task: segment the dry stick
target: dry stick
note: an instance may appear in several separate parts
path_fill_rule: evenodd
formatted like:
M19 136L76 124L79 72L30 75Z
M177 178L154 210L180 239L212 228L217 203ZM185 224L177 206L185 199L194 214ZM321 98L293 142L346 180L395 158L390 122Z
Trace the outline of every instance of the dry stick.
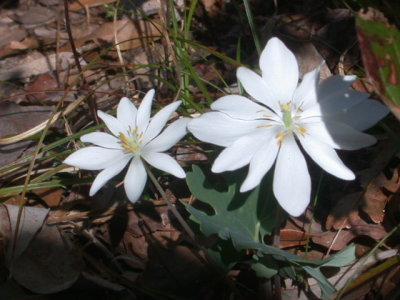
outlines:
M71 29L70 24L69 14L68 1L66 0L64 0L64 9L65 15L66 27L69 39L75 62L78 69L79 75L81 78L84 85L86 84L86 81L83 75L83 73L81 65L79 59L79 55L76 48L73 38Z
M79 59L79 53L78 53L74 42L71 28L70 23L69 15L68 0L64 0L64 7L66 26L67 31L69 39L75 62L76 65L78 69L79 75L82 81L83 86L86 87L87 85ZM91 115L96 124L100 124L97 116L97 107L96 103L93 98L92 95L89 95L88 100L88 104Z
M207 251L207 249L196 241L194 233L178 211L173 203L169 199L165 192L154 175L151 171L148 165L144 164L148 175L158 191L167 203L172 212L186 232L191 239L193 243L201 252L204 256L205 260L203 258L202 261L204 263L208 262L208 265L218 274L222 274L220 269L214 260ZM229 279L223 276L225 282L232 290L237 291L235 287Z
M172 203L171 202L163 189L148 166L146 165L145 164L146 170L151 180L160 194L167 203L172 212L191 239L195 242L195 235L187 223L183 218L179 212L177 210L174 204Z
M125 92L129 93L132 89L129 79L127 75L127 72L124 61L121 51L118 37L117 28L116 21L117 23L117 15L119 7L120 1L120 0L116 2L113 18L113 30L115 45L115 47L117 51L118 58L120 62L124 74L125 86Z

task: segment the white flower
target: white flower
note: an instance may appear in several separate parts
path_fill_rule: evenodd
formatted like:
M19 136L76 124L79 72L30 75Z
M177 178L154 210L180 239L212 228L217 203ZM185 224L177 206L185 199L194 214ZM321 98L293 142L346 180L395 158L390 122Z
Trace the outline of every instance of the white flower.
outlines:
M355 150L376 143L375 137L360 132L375 124L388 113L387 108L376 101L368 99L368 94L347 89L356 76L332 76L319 85L319 68L305 74L300 84L298 65L292 52L278 38L271 38L260 56L261 76L246 68L240 67L237 71L237 76L246 91L255 101L239 95L230 95L220 98L211 105L214 112L205 113L200 118L194 119L188 124L189 130L200 140L225 147L213 164L212 171L217 173L237 169L249 164L249 172L240 189L241 192L247 192L257 186L276 160L273 184L273 192L282 208L292 215L297 216L304 212L310 200L311 182L305 158L298 146L298 141L312 159L327 172L345 180L355 179L354 173L343 164L334 149Z
M127 196L131 202L137 201L142 193L147 179L147 175L143 160L156 168L172 174L177 177L182 178L186 176L185 172L173 158L163 152L175 145L187 132L186 126L190 118L184 118L178 119L161 132L171 115L180 105L181 101L173 102L162 109L150 120L151 106L154 95L154 90L150 90L145 96L138 110L128 98L122 98L117 108L117 118L98 110L98 115L105 123L111 133L96 132L83 135L81 141L96 145L81 149L69 156L64 163L88 170L102 170L97 176L90 189L90 196L94 195L105 183L124 169L127 164L131 161L124 181L124 185Z

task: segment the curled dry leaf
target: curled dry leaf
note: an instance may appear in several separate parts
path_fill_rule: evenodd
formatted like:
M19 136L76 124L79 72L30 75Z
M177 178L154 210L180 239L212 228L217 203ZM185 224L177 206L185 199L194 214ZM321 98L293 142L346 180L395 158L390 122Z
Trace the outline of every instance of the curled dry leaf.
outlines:
M118 0L80 0L74 2L69 5L69 10L74 11L92 7L101 6L107 4L116 2Z
M338 229L341 228L349 228L360 222L361 218L358 211L359 208L369 217L370 221L379 224L383 222L385 215L385 209L391 198L390 194L398 193L397 192L400 186L399 175L398 169L397 168L393 170L392 176L389 180L383 172L379 174L368 184L364 193L359 192L347 195L338 201L327 218L326 227Z
M9 44L10 42L15 41L20 41L26 38L27 37L27 33L25 30L18 27L7 25L0 25L0 48L2 48Z
M359 209L360 202L363 197L362 192L350 194L340 199L327 218L326 225L325 225L327 229L332 229L344 231L349 231L346 235L348 242L358 236L368 236L375 240L379 240L384 237L387 233L386 229L380 224L369 224L360 216Z
M100 27L81 39L77 39L75 42L76 47L79 48L89 41L93 41L100 46L105 42L110 45L115 44L115 32L116 32L118 43L122 51L136 48L156 39L160 39L160 27L153 22L142 20L136 21L134 22L128 19L125 19L114 22L109 22L103 23ZM69 44L62 49L64 51L70 51L70 46Z
M28 84L26 88L27 96L30 102L35 103L42 103L46 101L50 101L55 102L59 97L56 96L61 96L65 92L55 92L58 86L56 79L50 74L42 74L34 78L32 82Z
M12 103L4 102L0 102L0 138L16 134L18 134L30 129L44 121L49 117L53 107L31 106L22 106ZM30 143L30 141L22 141L8 145L0 145L0 166L12 162L20 156L26 149Z
M337 251L344 249L355 236L351 231L347 230L334 231L330 230L324 230L320 224L314 220L312 221L308 221L312 219L310 218L305 219L293 218L293 216L284 228L291 227L291 234L292 240L288 243L285 229L284 232L284 239L281 244L281 247L285 245L292 246L300 245L305 245L309 237L313 242L330 250ZM311 216L308 210L306 214ZM297 231L294 236L293 231ZM297 237L297 241L296 242L295 237Z
M14 19L20 23L26 28L32 28L40 26L51 23L55 21L55 10L52 10L42 6L34 6L27 9L29 10L23 11L17 11L16 16L15 14Z
M159 7L160 1L158 0L140 0L133 3L130 1L121 1L121 7L127 11L132 11L132 19L142 19L144 15L148 16L156 13L159 11ZM116 0L80 0L74 2L70 4L69 9L72 11L76 11L98 6L109 4L116 2ZM179 1L175 1L175 5L183 5Z
M82 263L79 257L71 250L69 246L62 237L58 228L54 226L49 226L45 225L39 232L26 249L13 263L11 273L17 282L33 292L43 294L48 294L58 292L67 289L76 281L80 274Z
M4 57L20 53L22 51L33 49L37 48L39 46L39 42L34 38L29 37L25 37L22 39L19 38L19 30L16 31L18 32L12 31L11 32L11 36L8 36L12 39L9 42L4 45L0 47L0 57ZM7 40L7 35L5 40L4 37L0 42L0 44L4 44L4 41Z
M14 241L17 223L18 221L19 206L15 205L5 205L8 213L8 219L10 223L11 227L9 232L5 233L5 238L8 242L7 241L6 261L7 265L11 265L13 260L16 259L24 252L31 241L42 226L44 221L46 218L49 211L48 209L39 208L33 207L26 207L22 210L20 227L17 242Z
M9 267L9 271L12 277L20 284L31 291L44 294L57 292L65 289L71 286L76 280L80 273L80 260L71 250L60 235L58 227L43 225L49 211L48 209L33 207L24 207L22 215L20 229L15 249L14 248L14 235L18 218L18 214L19 206L13 205L0 206L0 215L7 216L2 220L8 220L0 223L0 232L5 242L6 252L6 262Z
M22 78L26 78L31 76L51 72L56 70L56 54L52 54L45 56L37 52L28 55L22 58L18 57L18 58L11 57L7 59L0 62L0 80L4 81L9 80ZM60 61L59 62L60 69L62 70L67 68L73 64L74 60L71 52L61 52L58 57Z

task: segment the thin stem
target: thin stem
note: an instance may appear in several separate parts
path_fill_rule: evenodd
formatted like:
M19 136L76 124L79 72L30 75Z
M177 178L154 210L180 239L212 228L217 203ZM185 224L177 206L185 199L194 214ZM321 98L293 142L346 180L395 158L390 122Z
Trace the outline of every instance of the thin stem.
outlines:
M82 86L86 88L88 86L79 60L79 54L75 45L75 44L72 33L69 15L69 9L68 0L64 0L65 23L69 40L75 63L79 73L79 77L77 78L81 78L82 82ZM89 110L92 116L92 117L96 124L100 124L97 115L97 104L93 97L94 92L90 92L88 98L87 97L88 102Z
M280 228L282 216L282 210L281 206L277 203L276 211L275 222L275 226L273 234L273 239L272 246L279 249L280 245ZM274 285L275 295L274 299L281 299L281 286L280 277L279 275L275 275L273 281L274 279Z
M154 175L151 171L148 165L144 164L148 175L158 191L167 203L172 212L186 232L192 241L191 241L199 250L203 257L199 256L199 258L205 265L208 261L208 265L218 274L222 275L221 271L219 267L216 263L212 256L208 253L207 249L202 245L195 239L195 235L194 233L178 211L173 203L172 204L165 192ZM226 282L231 286L232 286L231 282L226 277Z
M158 191L166 202L171 210L171 211L190 238L194 241L195 241L195 235L187 223L183 218L176 208L174 204L172 203L154 175L151 171L149 167L145 165L148 175Z
M275 226L273 234L273 239L272 246L276 247L274 248L279 248L280 246L280 226L282 213L282 209L280 205L278 203L276 210L275 222Z
M354 281L358 275L359 276L365 263L369 257L375 253L378 249L380 247L385 243L387 239L400 229L400 224L399 224L395 227L384 237L363 257L359 259L357 263L359 265L358 266L353 274L347 281L345 285L336 294L332 295L332 299L342 299L342 296L352 290L348 288L354 283Z
M75 45L73 37L71 27L70 28L69 9L68 2L69 1L65 0L64 1L64 2L65 22L71 48L75 62L78 69L79 75L81 77L83 85L86 85L86 81L84 77L81 65L79 59L79 55Z

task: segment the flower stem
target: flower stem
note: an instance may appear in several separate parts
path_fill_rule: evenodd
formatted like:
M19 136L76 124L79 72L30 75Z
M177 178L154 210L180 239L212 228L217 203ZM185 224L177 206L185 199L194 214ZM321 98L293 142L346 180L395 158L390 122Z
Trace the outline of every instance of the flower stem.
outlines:
M172 212L191 240L192 244L197 247L202 255L199 257L204 264L208 264L214 271L216 274L220 274L220 276L223 276L223 273L217 264L214 259L209 253L206 248L197 241L194 233L178 211L175 206L170 200L165 192L154 175L151 171L149 166L144 163L148 175L158 191L167 203ZM232 284L228 278L224 278L224 282L226 282L233 288L234 288Z
M274 246L275 248L279 248L280 246L280 227L281 223L282 209L280 205L278 204L276 208L275 225L275 229L274 227L272 246Z
M154 175L151 171L149 167L145 165L148 175L158 191L166 202L171 210L171 211L185 231L192 240L195 241L195 235L187 223L183 218L176 208L176 206L172 203Z
M280 229L281 225L282 213L283 212L281 206L277 203L275 221L275 226L273 236L272 246L279 249L280 245ZM275 299L280 299L282 298L281 293L281 279L279 275L275 275L273 279L274 281Z

